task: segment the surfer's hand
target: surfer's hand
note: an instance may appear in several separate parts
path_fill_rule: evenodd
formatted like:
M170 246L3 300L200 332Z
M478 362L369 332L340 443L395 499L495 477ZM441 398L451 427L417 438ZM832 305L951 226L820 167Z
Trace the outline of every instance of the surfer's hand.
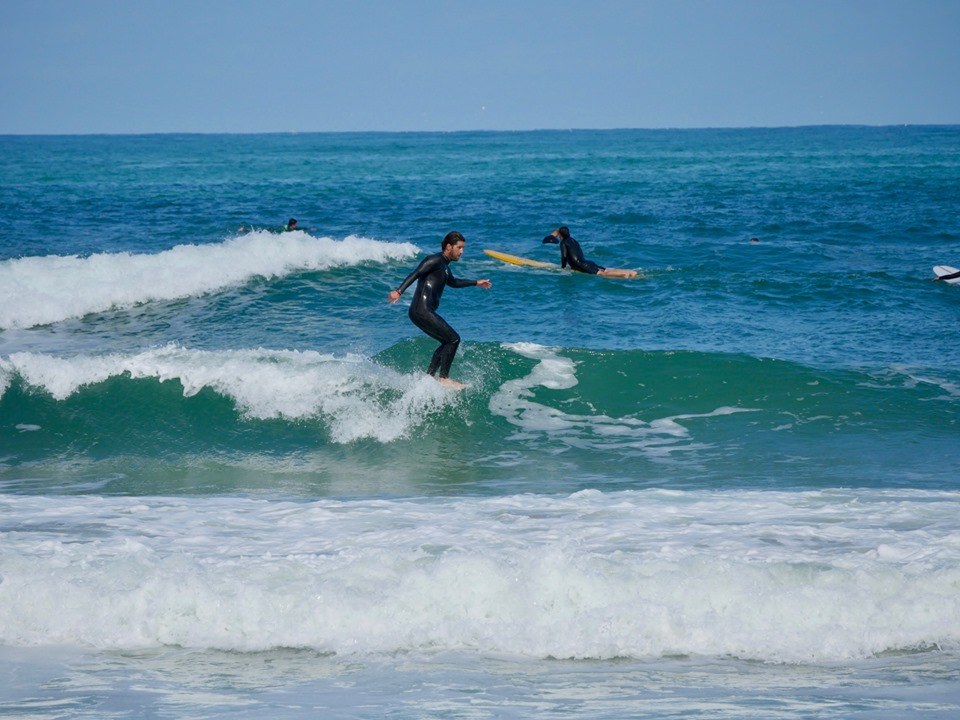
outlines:
M396 290L391 290L388 296L388 301L391 303L396 303L401 297L400 293Z
M485 289L489 289L493 286L489 279L481 279L477 281L477 286Z

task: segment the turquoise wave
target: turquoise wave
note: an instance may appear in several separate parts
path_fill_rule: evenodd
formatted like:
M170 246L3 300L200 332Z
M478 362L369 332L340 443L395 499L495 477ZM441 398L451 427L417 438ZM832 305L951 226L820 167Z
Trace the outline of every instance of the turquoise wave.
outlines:
M363 487L400 476L423 492L482 492L527 487L535 479L537 491L564 491L596 484L608 489L673 485L766 487L917 483L955 487L938 469L950 459L960 418L960 390L954 378L920 377L901 369L879 373L814 368L780 360L699 352L604 351L488 343L465 345L454 371L471 386L460 393L445 390L421 373L433 343L418 338L400 342L374 358L342 358L285 352L201 353L174 348L119 359L88 357L63 359L51 370L48 357L23 355L7 360L7 386L0 402L0 426L5 437L2 474L14 490L44 486L35 477L53 478L66 463L75 477L118 477L118 492L166 490L134 478L196 476L186 491L223 490L224 481L244 490L289 482L293 492L314 493L347 474ZM86 463L90 473L75 472Z

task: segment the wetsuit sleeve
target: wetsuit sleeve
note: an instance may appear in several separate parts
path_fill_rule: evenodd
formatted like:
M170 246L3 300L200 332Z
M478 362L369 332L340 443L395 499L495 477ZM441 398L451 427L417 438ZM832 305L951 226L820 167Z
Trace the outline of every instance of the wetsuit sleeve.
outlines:
M405 290L420 276L423 266L428 260L423 260L418 267L407 276L397 289L397 292L402 295Z
M542 244L558 244L560 240L552 235L548 235L542 239Z
M417 267L414 271L409 274L397 289L398 293L402 294L411 284L422 276L428 274L437 268L438 261L437 256L433 255L424 259Z
M447 285L451 287L458 288L468 287L477 285L477 280L470 280L455 278L452 273L448 273Z

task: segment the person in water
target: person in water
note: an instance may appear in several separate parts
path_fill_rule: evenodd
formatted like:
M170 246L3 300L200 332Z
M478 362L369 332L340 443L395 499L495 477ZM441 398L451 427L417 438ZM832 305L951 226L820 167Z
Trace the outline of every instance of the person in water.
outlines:
M297 230L299 228L297 227L298 221L294 218L290 218L286 224L283 228L283 231L286 232Z
M393 304L398 301L405 290L416 280L417 284L408 314L412 322L422 331L441 343L433 355L427 370L430 375L438 374L439 382L456 387L463 385L449 379L449 372L461 339L455 330L436 312L444 289L448 285L455 288L477 286L489 290L493 284L488 279L468 280L455 278L449 267L449 263L459 261L464 251L465 239L461 233L453 230L442 239L441 252L426 257L405 279L396 290L390 291L388 301Z
M620 269L608 269L584 258L583 252L579 242L570 235L569 229L565 226L561 226L543 239L544 244L550 243L555 244L559 243L561 256L561 267L569 266L576 271L588 274L594 274L606 277L629 278L636 277L636 271Z

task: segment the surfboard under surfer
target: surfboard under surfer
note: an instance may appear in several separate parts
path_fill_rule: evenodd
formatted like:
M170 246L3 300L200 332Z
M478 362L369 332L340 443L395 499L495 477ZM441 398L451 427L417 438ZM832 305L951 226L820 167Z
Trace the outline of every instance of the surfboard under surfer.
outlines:
M571 236L569 229L565 226L561 226L545 237L542 242L555 244L559 243L561 256L561 267L570 267L574 270L588 274L594 274L605 277L632 278L637 276L637 271L622 269L611 269L600 266L594 262L585 259L582 249L578 241Z
M444 289L448 285L455 288L477 286L489 290L492 285L489 279L470 280L455 278L448 265L459 260L463 254L466 240L460 232L452 231L443 238L440 252L427 257L405 279L397 289L390 292L387 299L391 303L397 302L405 290L416 280L417 286L408 313L410 320L425 333L441 343L433 355L427 370L428 375L436 375L440 382L453 387L465 387L461 384L449 379L449 372L461 339L455 330L436 312Z

